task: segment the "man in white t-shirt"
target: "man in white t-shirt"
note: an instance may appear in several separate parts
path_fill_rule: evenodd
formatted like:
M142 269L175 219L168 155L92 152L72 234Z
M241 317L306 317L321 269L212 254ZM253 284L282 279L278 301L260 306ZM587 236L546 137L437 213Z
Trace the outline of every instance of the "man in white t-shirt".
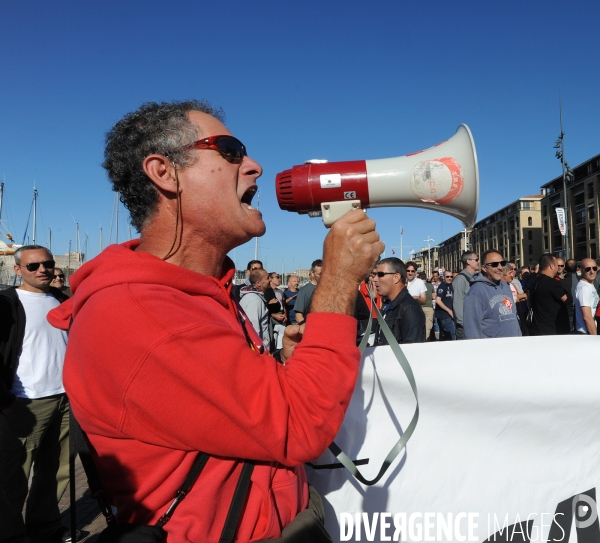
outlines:
M45 247L30 245L15 250L15 273L23 279L20 287L0 291L0 543L25 541L26 536L30 543L57 543L71 540L62 525L58 504L69 482L68 457L68 438L69 406L62 383L62 372L68 334L51 326L46 319L47 313L68 298L50 285L54 277L55 264L51 253ZM28 496L28 483L32 470L33 474ZM25 518L21 515L27 498Z
M585 334L597 335L597 328L594 318L599 301L599 296L594 286L594 281L597 275L598 267L595 261L591 258L587 258L582 261L581 267L582 271L580 280L577 285L575 293L575 304L576 332Z

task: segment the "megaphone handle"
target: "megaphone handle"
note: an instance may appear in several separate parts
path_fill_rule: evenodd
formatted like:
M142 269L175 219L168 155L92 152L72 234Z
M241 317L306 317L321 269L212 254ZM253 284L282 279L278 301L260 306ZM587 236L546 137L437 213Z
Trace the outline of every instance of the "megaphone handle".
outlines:
M360 200L342 200L344 201L326 202L321 204L322 217L325 227L330 228L333 224L336 221L348 212L354 209L361 209L361 204Z

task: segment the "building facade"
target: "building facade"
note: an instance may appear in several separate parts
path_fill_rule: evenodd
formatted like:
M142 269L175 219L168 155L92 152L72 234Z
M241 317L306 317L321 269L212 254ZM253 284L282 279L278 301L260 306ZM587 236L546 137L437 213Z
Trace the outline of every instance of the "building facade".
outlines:
M459 271L463 268L460 260L462 253L466 250L470 250L480 255L487 250L496 249L508 260L514 260L518 266L536 264L544 251L542 247L542 194L523 197L477 222L471 230L463 231L458 233L439 244L439 266L452 271Z
M565 207L562 175L542 186L542 240L544 252L550 252L555 253L564 258L568 257L580 261L585 257L597 258L600 253L600 238L599 223L597 218L600 189L600 155L596 155L573 169L574 179L566 182L567 198L567 232L570 248L569 255L566 255L566 238L560 233L556 212L556 207Z
M514 260L518 266L531 265L537 263L543 251L542 242L541 203L542 195L535 195L523 197L476 223L472 230L470 240L469 249L480 255L487 250L496 249L508 260Z
M472 230L466 230L458 233L439 244L439 254L440 266L447 270L454 272L459 272L462 270L461 257L462 253L466 250L465 247L468 246Z

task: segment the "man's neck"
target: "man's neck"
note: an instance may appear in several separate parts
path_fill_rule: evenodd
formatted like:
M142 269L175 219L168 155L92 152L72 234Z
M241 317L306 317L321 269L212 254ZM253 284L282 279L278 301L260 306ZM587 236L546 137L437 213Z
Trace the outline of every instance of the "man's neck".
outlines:
M192 241L186 238L185 230L183 234L183 240L178 238L173 249L174 228L162 228L158 221L145 227L140 237L140 242L136 250L151 254L172 264L212 277L220 277L227 252L215 246L206 240L198 239Z
M50 287L44 287L40 288L34 287L25 283L21 283L23 284L17 288L21 290L29 292L42 294L46 294L50 292Z
M393 302L404 289L405 287L405 285L403 285L403 286L394 292L390 292L390 293L387 297L390 302Z

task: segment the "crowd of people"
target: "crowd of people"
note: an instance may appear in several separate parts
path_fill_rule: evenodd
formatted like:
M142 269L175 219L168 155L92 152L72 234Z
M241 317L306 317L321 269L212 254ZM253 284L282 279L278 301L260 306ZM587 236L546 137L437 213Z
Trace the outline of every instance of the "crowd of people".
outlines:
M514 261L506 261L497 250L489 250L481 256L469 251L463 253L461 260L463 267L462 271L434 270L430 277L419 271L416 262L406 262L394 257L381 259L361 285L355 312L358 321L357 342L367 332L366 327L370 311L376 305L399 343L413 343L501 337L556 335L575 333L597 335L600 316L598 301L600 290L599 260L585 259L579 263L550 254L543 254L535 267L518 267ZM310 310L310 302L322 270L322 260L314 260L309 272L309 281L300 288L298 275L289 275L287 289L281 286L281 276L275 272L268 273L262 269L262 262L255 260L248 263L246 285L240 289L242 306L267 347L273 349L281 348L280 341L285 325L303 323ZM375 324L370 345L385 345L387 341L379 325ZM253 297L242 297L249 292L256 293Z
M586 258L578 265L544 254L537 270L518 269L495 251L462 254L462 271L436 270L429 279L418 272L417 264L394 258L377 259L384 250L373 221L357 209L338 219L324 240L323 257L312 262L308 283L299 289L299 276L289 276L286 289L279 273L266 271L259 260L248 262L246 284L234 286L235 264L226 256L232 249L266 232L261 213L251 205L262 170L222 122L222 113L205 102L148 103L121 119L107 134L104 165L141 238L109 247L73 275L68 286L49 249L34 244L16 250L14 270L21 279L20 286L0 291L0 543L58 543L78 539L62 526L58 504L69 481L69 417L77 419L87 440L106 498L121 534L152 526L170 540L187 542L271 540L328 543L322 500L308 483L303 464L320 456L337 435L354 390L361 356L356 346L377 306L399 343L557 333L597 334L597 263ZM372 346L388 343L377 323L369 337ZM198 482L182 491L182 484L200 471Z

